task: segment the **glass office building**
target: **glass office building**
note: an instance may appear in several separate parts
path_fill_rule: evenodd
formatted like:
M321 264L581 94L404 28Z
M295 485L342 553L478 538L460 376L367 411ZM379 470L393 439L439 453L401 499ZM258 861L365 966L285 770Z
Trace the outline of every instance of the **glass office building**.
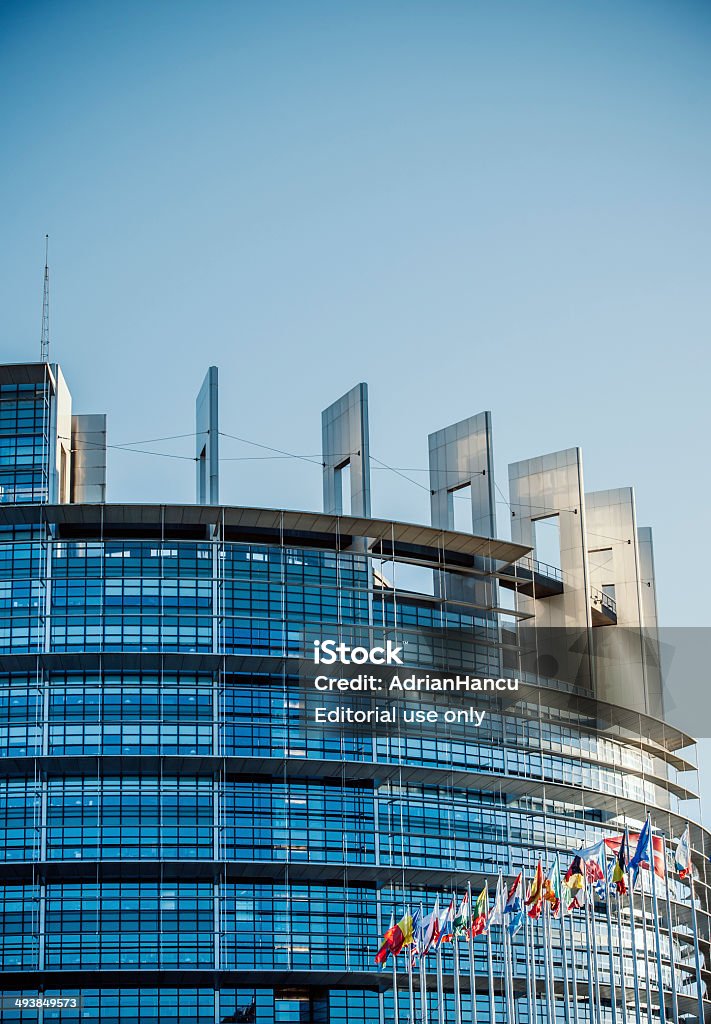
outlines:
M300 512L224 506L217 502L216 373L198 400L196 505L118 505L105 502L105 425L100 417L76 416L56 365L0 366L0 960L4 1021L40 1020L212 1024L235 1022L351 1024L394 1020L392 974L375 966L374 955L393 914L516 872L558 853L565 864L579 845L641 825L647 813L666 836L678 835L691 816L701 950L707 952L706 832L695 819L694 740L665 722L653 665L637 657L623 663L624 701L614 672L602 688L584 657L531 653L530 628L608 637L656 625L651 535L637 526L631 491L583 493L581 454L575 449L510 467L511 540L495 540L490 419L486 413L430 437L432 525L411 525L371 517L366 394L363 384L324 412L324 511ZM493 677L512 669L522 684L516 695L490 695L482 726L379 730L315 728L305 714L304 666L311 661L314 641L327 638L369 647L390 641L402 647L406 670L455 670ZM659 943L666 994L688 1018L697 1015L697 986L687 884L670 879L669 912ZM627 1022L633 1022L629 912L621 922L617 977L609 977L604 907L595 934L601 950L595 1014L589 1009L583 924L577 920L578 1020L623 1021L622 980L628 985ZM507 1019L499 973L501 942L494 934L494 999L490 999L486 943L475 943L478 1024ZM529 1022L525 947L514 943L515 1020ZM558 564L543 564L535 538L543 523L557 537ZM452 951L444 955L445 1020L454 1021ZM534 1009L541 1024L564 1014L540 997ZM473 528L455 530L456 501L465 501ZM11 1000L42 995L42 1010L12 1009ZM399 1021L411 1019L406 985L399 998ZM464 1021L472 1017L468 985L462 980ZM438 1021L437 992L429 992L429 1020ZM429 697L413 693L412 708L428 706ZM653 1017L661 1016L653 972ZM625 561L632 547L636 576ZM77 1004L57 1010L57 998Z

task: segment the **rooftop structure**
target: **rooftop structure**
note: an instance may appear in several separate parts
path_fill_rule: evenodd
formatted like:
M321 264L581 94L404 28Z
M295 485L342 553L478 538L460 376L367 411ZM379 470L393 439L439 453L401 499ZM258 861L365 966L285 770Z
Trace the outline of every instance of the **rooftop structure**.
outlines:
M429 435L431 524L402 523L372 517L367 386L362 382L323 411L323 511L221 506L217 369L210 368L196 403L196 504L107 504L105 416L74 416L70 393L56 363L0 366L0 828L0 964L4 994L79 999L59 1020L285 1024L454 1020L515 1024L561 1020L589 1021L631 1024L636 1011L651 1022L711 1015L706 995L709 959L708 834L698 820L694 739L666 722L653 640L657 622L651 530L638 527L632 489L585 493L581 449L571 448L509 466L510 539L497 537L492 417L485 411ZM649 814L658 837L679 837L690 819L696 899L689 902L689 881L669 877L669 918L654 930L649 885L636 906L621 900L619 924L608 926L608 903L591 901L592 925L579 913L544 937L472 941L477 998L473 1009L467 948L459 942L461 976L454 968L454 942L443 947L441 984L425 983L425 1008L410 990L403 956L396 1010L393 974L373 961L392 915L480 887L559 858L565 869L579 847L642 829ZM403 672L517 677L517 692L484 696L481 727L408 725L395 730L316 728L306 715L314 642L328 638L369 648L390 643L402 650ZM412 693L401 705L415 712L436 706L428 693ZM588 986L591 926L596 944L595 989ZM27 1019L4 1001L2 1022ZM537 996L531 994L531 955L538 964ZM456 528L465 500L467 529Z

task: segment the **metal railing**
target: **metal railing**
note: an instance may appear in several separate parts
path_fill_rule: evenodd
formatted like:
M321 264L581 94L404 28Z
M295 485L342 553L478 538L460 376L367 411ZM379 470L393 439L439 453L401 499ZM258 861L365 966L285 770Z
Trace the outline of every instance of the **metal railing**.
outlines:
M519 567L538 575L561 582L565 582L565 575L562 570L552 565L543 562L526 555L519 559L513 564L514 570Z
M612 597L601 590L592 586L590 589L590 599L592 603L610 611L616 616L616 600Z

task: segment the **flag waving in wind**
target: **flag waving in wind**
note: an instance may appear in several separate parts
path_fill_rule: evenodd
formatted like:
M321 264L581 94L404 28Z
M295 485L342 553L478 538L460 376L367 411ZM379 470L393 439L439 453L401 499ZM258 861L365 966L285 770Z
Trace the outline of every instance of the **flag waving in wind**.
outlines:
M399 923L399 926L403 936L402 946L404 947L410 945L414 942L413 919L409 907L406 913Z
M413 969L419 955L418 942L418 938L420 931L420 925L422 914L422 907L420 907L415 909L413 916L412 928L413 930L413 941L409 948L410 950L410 965Z
M421 957L426 955L437 939L438 933L439 903L439 897L437 897L434 910L429 915L425 915L421 907L421 911L418 932L416 939L418 953Z
M576 854L564 877L564 883L570 892L571 896L571 900L568 906L569 910L585 906L585 891L586 887L585 872L585 867L579 854Z
M599 842L590 847L579 851L579 855L583 860L585 867L585 876L588 886L594 890L599 899L606 899L605 867L606 853L605 841L601 839Z
M639 871L641 867L648 868L652 860L652 840L650 823L649 819L647 819L639 835L635 852L629 862L628 870L633 873L633 885L636 884Z
M488 913L488 889L486 884L477 898L472 915L472 920L470 932L472 938L479 935L483 934L485 931Z
M679 874L680 879L686 878L689 874L692 866L690 844L689 826L687 826L678 842L675 853L675 867Z
M442 942L448 942L452 941L453 935L454 900L453 896L448 905L439 917L438 924L438 933L435 945L437 949Z
M539 859L535 874L530 884L528 894L525 903L528 908L528 916L536 920L541 914L543 903L543 870L541 861Z
M510 936L516 935L522 926L524 917L523 910L523 890L522 873L519 873L509 890L504 910L504 915L507 920L506 927Z
M375 957L375 962L380 965L384 965L389 954L396 955L401 951L404 946L410 945L413 941L413 919L409 910L396 925L392 914L390 926L386 932L382 944Z
M487 933L492 926L503 926L504 922L504 914L506 903L506 888L501 874L499 874L493 904L488 914L485 927Z
M556 858L548 875L544 880L543 885L543 900L549 904L551 909L550 912L555 919L560 915L561 907L562 884L558 859Z
M465 892L458 909L453 922L453 936L456 940L461 937L467 938L469 931L469 903L468 892Z
M612 882L619 895L625 895L627 891L626 879L627 861L626 845L624 841L620 845L619 850L615 859L614 866L611 877Z
M664 848L664 842L661 836L653 836L651 844L653 851L653 855L655 874L661 879L665 879ZM607 837L604 841L607 848L617 855L625 840L625 835ZM628 854L636 842L638 847L643 837L645 829L640 833L628 832L629 844L627 851L627 858L629 869L633 868ZM643 856L640 866L649 869L649 860Z
M387 960L388 955L392 952L392 941L395 929L395 923L394 914L391 914L390 926L385 933L383 941L375 957L375 963L379 965L384 965Z

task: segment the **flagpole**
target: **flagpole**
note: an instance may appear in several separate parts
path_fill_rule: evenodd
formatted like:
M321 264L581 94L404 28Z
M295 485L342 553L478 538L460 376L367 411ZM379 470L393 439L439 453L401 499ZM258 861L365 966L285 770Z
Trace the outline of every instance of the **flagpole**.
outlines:
M546 1014L549 1024L555 1024L555 1016L553 1000L552 983L552 973L550 959L550 950L548 920L548 908L547 903L543 903L540 922L542 937L544 971L546 999Z
M575 1024L578 1024L579 1019L578 1004L577 977L577 962L576 964L577 954L575 944L575 935L573 918L572 913L567 914L570 923L571 953L571 966L573 997L573 1017Z
M541 912L540 916L536 922L536 933L540 934L543 960L544 987L546 1004L545 1005L545 1013L548 1024L556 1024L552 1010L551 993L551 981L547 921L547 905L544 901L541 908Z
M665 871L665 889L670 958L671 976L672 1014L674 1024L679 1024L679 1016L678 997L676 979L674 940L672 918L672 912L669 881L669 872L667 856L666 841L662 836L662 844L663 860Z
M437 984L437 994L438 1020L439 1024L445 1024L445 1016L442 967L442 955L441 944L439 941L436 950Z
M556 962L556 958L554 950L554 936L553 921L555 920L551 906L549 909L548 934L550 949L550 953L552 993L553 1019L554 1024L557 1024L557 1007L556 984L556 976L555 972ZM559 942L561 957L561 978L564 977L562 963L563 952L562 954L563 944ZM564 1018L566 1000L564 995ZM561 898L562 896L562 884L561 886Z
M393 953L392 957L393 973L394 1010L394 1024L399 1024L399 1015L398 996L397 977L396 954Z
M621 904L621 894L617 891L616 908L617 930L620 967L621 1003L622 1015L622 1024L628 1024L627 1013L625 965L625 959L622 929Z
M634 893L634 887L632 873L629 869L630 852L629 843L629 832L626 826L624 840L627 858L626 866L628 879L628 906L630 921L631 944L632 948L633 983L635 1010L635 1024L641 1024L641 1015L639 989L639 969L637 951Z
M609 963L610 983L611 1016L612 1024L617 1024L616 988L614 962L613 937L610 903L611 895L610 886L608 878L608 870L606 848L603 842L602 851L603 849L603 878L605 889L605 903L607 930L608 954Z
M570 1011L570 1000L567 957L567 946L564 923L565 923L565 899L564 886L561 885L559 912L560 943L561 949L562 971L564 994L564 1014L565 1024L571 1024ZM556 860L558 877L561 878L559 853L556 853Z
M428 1024L427 984L426 979L426 973L425 954L420 955L420 988L422 1024Z
M536 992L536 964L534 960L533 945L533 923L529 918L528 911L525 911L524 926L524 941L526 944L526 973L528 977L529 1005L529 1020L533 1021L538 1020L538 1010Z
M656 887L656 876L654 842L651 823L651 816L648 811L647 820L651 848L650 865L652 896L652 909L654 921L656 953L657 979L657 984L659 996L659 1012L660 1024L666 1024L666 1014L664 998L664 988L658 906Z
M513 1024L510 999L511 993L509 985L509 946L507 929L502 923L502 942L503 964L503 973L502 978L504 998L505 1016L506 1024Z
M590 901L590 917L592 936L592 944L594 971L595 999L596 999L596 1016L597 1024L602 1024L602 1005L600 991L600 972L599 949L597 939L597 934L595 908L595 891L593 887L589 887Z
M515 984L517 973L517 967L518 959L515 955L514 948L514 936L508 933L509 954L510 986L511 1024L516 1024L517 1016L517 1001L515 989Z
M470 941L468 950L469 958L470 984L471 1016L471 1024L477 1024L476 989L475 958L473 941ZM471 893L471 884L469 881L467 889L469 914L471 919L472 898ZM461 1010L460 1012L460 1022L461 1020Z
M644 874L642 870L637 869L640 877L643 926L643 948L645 964L645 987L647 1002L647 1015L649 1024L652 1024L651 978L650 977L648 947L646 897L644 881Z
M413 956L415 952L415 947L413 942L413 948L409 951L408 962L408 981L409 1003L409 1009L410 1021L415 1024L415 1001L414 990L413 967Z
M487 926L486 933L488 968L489 1004L490 1012L490 1024L495 1024L495 1006L494 987L493 964L493 953L491 937L491 929ZM486 901L487 917L489 910L488 878L485 882ZM470 902L470 920L473 921L472 916L473 909ZM470 939L473 947L474 939L473 933Z
M506 1008L507 1024L515 1024L515 1008L513 988L514 977L513 958L513 943L512 938L509 934L508 929L505 924L502 926L505 970L504 976L504 980L506 996Z
M541 915L541 927L543 934L543 965L546 981L546 1013L550 1024L555 1024L555 991L553 983L552 947L550 943L550 911L547 903L544 903Z
M699 1024L704 1024L703 999L703 995L698 932L695 898L694 877L693 861L690 854L689 868L690 894L691 901L692 923L694 946L695 965L697 978L697 990L698 1020ZM690 830L689 832L689 847L691 850ZM689 825L687 821L687 829Z
M514 979L513 938L510 934L507 925L505 912L503 913L501 922L504 962L504 978L507 1024L515 1024ZM500 870L499 875L500 883L503 887L505 906L508 889L504 882L503 875Z
M459 939L455 937L453 941L454 969L454 991L455 1013L455 1020L456 1024L462 1024L461 988L460 981L460 972L458 948Z
M531 978L529 966L529 954L527 930L525 900L526 888L525 869L522 869L521 876L522 925L525 971L524 975L526 986L526 994L528 1021L533 1023L534 1019L531 992Z
M585 882L586 887L584 891L584 907L586 942L586 953L588 980L587 978L588 989L589 1011L588 1017L591 1024L594 1016L597 1021L597 1015L595 1007L593 971L592 952L590 930L590 924L588 892L588 885L586 877Z
M427 1003L425 958L426 954L425 945L426 933L422 932L424 936L419 956L419 969L420 991L421 1013L422 1024L427 1024L428 1018ZM421 904L420 917L421 927L424 928L425 917L423 904Z
M502 1024L512 1024L510 1014L508 980L508 949L506 939L506 933L504 925L503 908L501 908L501 985L502 1005L501 1014ZM501 872L499 872L499 878L497 881L497 894L496 898L497 902L499 898L499 891L503 892L505 901L506 888L501 877Z
M525 873L522 878L524 937L526 955L528 982L529 1022L537 1021L536 974L533 935L533 923L528 914L525 902L526 890ZM530 970L529 967L529 957L530 959Z

